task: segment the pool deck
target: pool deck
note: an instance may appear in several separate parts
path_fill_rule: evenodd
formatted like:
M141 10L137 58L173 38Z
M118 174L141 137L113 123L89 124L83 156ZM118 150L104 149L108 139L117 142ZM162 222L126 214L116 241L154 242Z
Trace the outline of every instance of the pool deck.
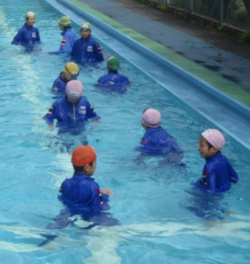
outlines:
M250 69L250 61L240 56L228 52L214 46L186 33L154 20L152 18L135 13L119 4L114 1L104 0L53 0L47 1L64 14L70 16L78 25L84 21L82 17L92 23L93 29L93 34L106 41L108 45L122 56L124 49L124 45L130 47L130 51L126 51L127 59L140 69L145 72L164 86L173 94L189 105L218 127L222 129L249 149L250 143L249 135L250 121L250 94L247 88L250 82L250 74L245 73ZM232 69L246 77L240 86L192 61L192 59L188 59L166 46L171 46L170 42L175 42L177 51L194 45L196 52L189 52L200 61L214 58L215 61L221 59L220 65L225 64L231 65L228 73L226 68L224 74L232 75ZM163 79L167 69L177 73L187 81L195 86L199 83L199 89L204 91L198 95L199 91L197 89L193 91L185 91L185 82L178 88L172 88L171 79ZM204 94L210 94L220 100L221 105L212 98L208 99ZM103 36L101 30L106 30ZM229 105L231 109L223 108ZM147 56L147 65L145 65L145 60ZM233 122L236 126L231 126Z
M133 30L139 34L136 37L134 32L131 36L134 40L142 41L141 35L145 37L142 43L147 47L186 70L202 79L250 107L250 45L238 44L233 38L225 37L221 45L234 46L230 52L215 45L211 44L210 38L214 38L213 42L217 43L215 40L219 35L195 26L190 26L188 31L184 32L182 28L184 23L178 22L178 27L182 29L178 29L174 25L177 19L173 22L166 21L162 13L137 2L133 0L120 1L114 0L78 0L78 2L85 4L126 27ZM128 35L127 29L117 28ZM203 38L207 36L207 42ZM153 15L149 16L150 10ZM240 54L240 49L242 57L236 54ZM249 93L242 93L243 90ZM202 39L198 36L201 35ZM235 81L234 83L230 79Z

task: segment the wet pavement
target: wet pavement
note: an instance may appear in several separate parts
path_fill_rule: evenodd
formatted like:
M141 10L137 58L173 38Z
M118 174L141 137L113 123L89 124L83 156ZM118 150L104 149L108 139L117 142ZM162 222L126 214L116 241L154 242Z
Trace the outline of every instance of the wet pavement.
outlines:
M250 93L250 44L241 44L235 39L223 33L213 30L205 29L184 20L176 15L162 12L144 5L134 0L125 0L121 1L117 0L78 0L101 13L126 26L132 29L189 60L234 83L241 89Z

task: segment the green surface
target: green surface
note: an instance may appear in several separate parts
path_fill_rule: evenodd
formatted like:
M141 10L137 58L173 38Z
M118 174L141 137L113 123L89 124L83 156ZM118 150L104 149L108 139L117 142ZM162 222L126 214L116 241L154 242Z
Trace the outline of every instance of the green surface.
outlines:
M230 96L236 100L249 107L250 107L250 95L240 87L233 83L211 72L176 53L156 42L155 42L139 33L119 23L97 11L91 8L87 5L80 2L76 0L66 0L84 11L95 17L112 27L133 39L148 48L190 73L201 79L222 92Z

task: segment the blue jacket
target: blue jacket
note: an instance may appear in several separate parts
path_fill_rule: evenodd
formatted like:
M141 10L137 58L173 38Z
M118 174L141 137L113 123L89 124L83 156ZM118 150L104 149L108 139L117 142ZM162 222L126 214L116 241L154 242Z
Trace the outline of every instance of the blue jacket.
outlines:
M56 55L64 53L70 54L72 50L74 44L77 40L78 39L77 34L70 28L66 28L61 34L63 38L62 39L61 44L59 50L60 51L53 52L49 52L49 54Z
M52 88L52 92L56 94L66 95L65 94L66 86L69 81L67 79L63 79L61 75L62 75L62 71L60 74L54 82ZM74 78L74 80L77 80L77 78Z
M160 154L160 155L169 153L174 152L178 153L182 155L182 151L178 145L177 144L174 138L171 136L159 126L160 127L154 128L148 128L148 129L141 140L141 144L142 146L136 149L138 150L145 153L156 154Z
M72 49L71 55L73 60L78 63L84 63L99 62L104 60L102 50L99 44L90 36L86 39L81 38L76 41Z
M110 70L108 73L102 76L98 79L98 82L99 84L110 85L118 84L123 85L128 85L129 83L129 82L128 78L122 75L121 75L116 71Z
M81 209L88 210L99 211L104 209L104 205L108 202L108 194L102 194L100 190L99 185L95 182L93 178L84 174L74 173L72 178L64 180L61 186L60 190L62 194L60 198L65 204L71 207L75 207Z
M88 119L99 119L99 118L93 108L90 104L86 98L82 97L79 102L75 105L68 101L66 97L67 96L64 96L53 103L48 112L44 117L48 124L53 124L54 119L58 120L57 121L57 126L61 127L62 128L81 128Z
M25 25L21 28L13 39L11 43L11 44L18 45L22 45L27 47L31 49L36 44L40 43L40 37L38 28L37 28L33 26L31 27L26 24L23 24Z
M236 172L231 165L225 156L220 153L218 153L210 157L206 158L206 163L203 169L203 172L202 179L199 180L198 183L201 188L208 190L212 192L223 192L228 190L232 187L231 186L230 182L234 182L234 183L238 181L238 176Z

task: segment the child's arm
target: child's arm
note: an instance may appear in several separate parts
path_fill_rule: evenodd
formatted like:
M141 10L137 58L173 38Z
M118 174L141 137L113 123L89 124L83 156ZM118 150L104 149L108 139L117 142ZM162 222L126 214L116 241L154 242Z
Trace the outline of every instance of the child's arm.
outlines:
M93 122L97 122L100 118L95 111L92 105L87 101L87 113L86 115L87 119L92 119Z
M208 190L212 192L216 192L217 188L216 190L216 173L213 169L211 172L209 172L206 178L207 184L207 190Z
M229 181L232 182L236 183L238 180L238 176L236 172L233 168L231 164L228 162L227 166L228 164L229 177Z
M113 191L109 189L103 189L101 192L101 193L109 195L112 195L113 193Z
M53 112L54 108L54 104L52 104L51 107L50 107L48 112L43 118L50 127L52 130L54 127L53 121L54 119L54 114L53 116L54 110Z

